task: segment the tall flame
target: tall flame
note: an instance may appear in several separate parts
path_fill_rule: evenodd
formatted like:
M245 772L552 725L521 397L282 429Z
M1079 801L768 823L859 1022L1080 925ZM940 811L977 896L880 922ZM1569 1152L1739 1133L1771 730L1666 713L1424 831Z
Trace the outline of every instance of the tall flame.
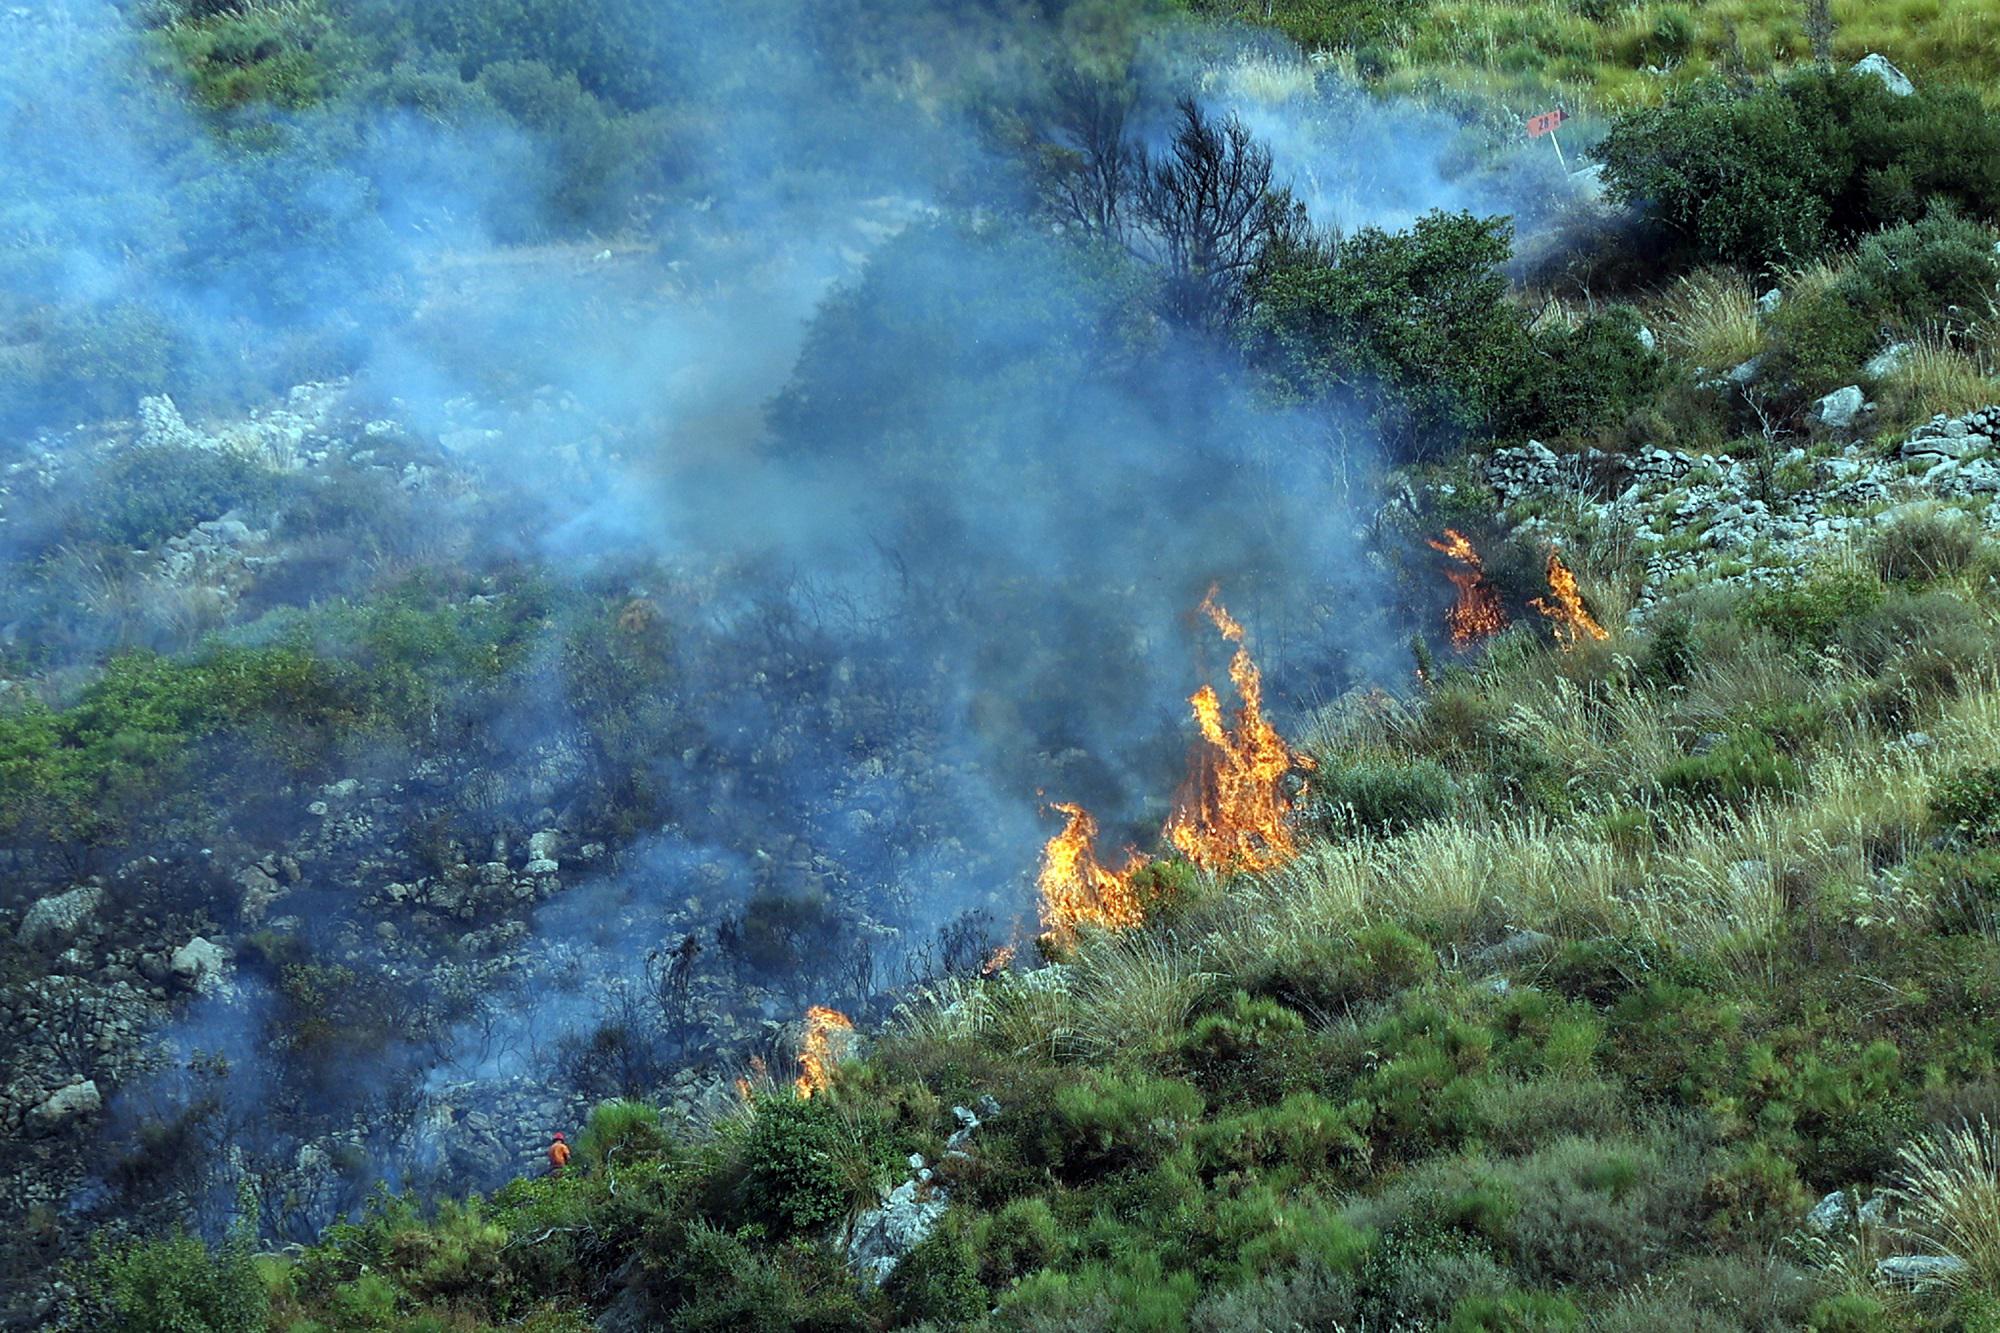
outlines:
M1240 703L1231 726L1225 726L1221 702L1215 688L1205 684L1189 699L1202 737L1164 830L1167 839L1191 862L1205 869L1267 870L1292 858L1296 849L1289 821L1292 803L1283 782L1294 768L1311 768L1311 761L1291 749L1261 712L1261 674L1247 651L1243 627L1216 601L1217 589L1211 588L1200 608L1225 639L1236 646L1228 671Z
M1547 562L1547 577L1553 599L1535 598L1529 604L1551 620L1555 637L1565 650L1573 647L1585 638L1600 641L1608 639L1609 634L1591 615L1582 602L1575 576L1562 562L1555 550L1550 550Z
M1427 538L1427 544L1462 567L1446 570L1446 577L1457 590L1456 600L1446 614L1447 629L1455 647L1465 648L1504 629L1509 622L1497 591L1485 576L1481 558L1469 539L1455 529L1446 528L1444 542Z
M1037 881L1041 896L1041 921L1044 931L1058 943L1069 943L1082 926L1121 929L1139 924L1143 916L1132 882L1133 875L1146 864L1146 857L1133 850L1123 870L1113 872L1099 861L1095 851L1096 821L1082 806L1057 802L1050 807L1066 817L1065 827L1045 845Z
M802 1071L794 1084L798 1097L808 1098L830 1086L833 1067L837 1061L833 1045L834 1034L852 1032L853 1021L838 1010L816 1005L808 1008L804 1037L797 1058Z

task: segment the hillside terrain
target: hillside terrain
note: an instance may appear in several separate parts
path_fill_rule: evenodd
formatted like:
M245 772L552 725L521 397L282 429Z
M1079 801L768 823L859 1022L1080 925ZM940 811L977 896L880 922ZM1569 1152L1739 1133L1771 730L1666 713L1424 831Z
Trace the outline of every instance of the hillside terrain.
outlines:
M1978 3L1512 7L1438 0L689 3L627 0L66 0L0 14L0 1127L0 1323L142 1333L734 1330L1986 1330L2000 1320L2000 42Z

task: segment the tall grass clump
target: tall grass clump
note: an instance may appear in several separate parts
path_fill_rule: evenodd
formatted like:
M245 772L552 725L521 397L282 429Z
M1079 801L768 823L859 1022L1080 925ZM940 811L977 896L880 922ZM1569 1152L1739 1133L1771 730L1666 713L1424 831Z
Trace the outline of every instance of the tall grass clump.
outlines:
M1679 278L1665 296L1656 318L1669 349L1690 363L1721 370L1738 365L1754 356L1762 344L1755 293L1748 279L1733 270L1707 267Z
M1888 1192L1898 1208L1898 1227L1909 1236L1963 1262L1964 1268L1948 1280L1990 1292L2000 1292L2000 1138L1983 1115L1977 1123L1961 1122L1957 1128L1922 1135L1899 1151L1902 1177Z

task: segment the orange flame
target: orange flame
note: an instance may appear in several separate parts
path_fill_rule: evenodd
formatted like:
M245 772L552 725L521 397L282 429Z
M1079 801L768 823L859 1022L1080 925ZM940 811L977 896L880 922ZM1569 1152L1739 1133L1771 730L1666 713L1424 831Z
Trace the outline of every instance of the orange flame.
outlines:
M1469 539L1455 529L1446 528L1444 542L1427 538L1427 544L1463 567L1446 571L1446 577L1458 591L1456 601L1446 614L1447 629L1454 645L1463 649L1504 629L1508 621L1497 591L1485 577L1481 558Z
M1000 975L1013 963L1017 950L1013 944L1001 946L993 951L982 965L980 973L982 978L991 979Z
M1226 640L1237 645L1228 672L1240 702L1231 726L1225 726L1220 698L1212 686L1204 685L1189 699L1202 737L1164 830L1167 839L1191 862L1205 869L1267 870L1290 859L1297 851L1288 819L1292 806L1283 781L1294 768L1312 768L1310 759L1293 751L1261 713L1261 674L1246 649L1244 629L1217 601L1212 587L1200 607Z
M1548 555L1547 576L1553 600L1536 598L1529 604L1550 619L1556 639L1566 651L1586 638L1599 641L1608 640L1609 634L1591 615L1582 602L1575 576L1562 562L1552 549Z
M1080 927L1089 926L1116 930L1137 925L1144 918L1130 879L1147 861L1138 851L1130 851L1125 868L1115 872L1102 865L1095 852L1096 821L1082 806L1056 802L1050 807L1066 817L1065 827L1045 845L1037 881L1041 896L1041 923L1046 934L1060 944L1072 941Z
M853 1031L853 1022L844 1014L828 1007L815 1005L808 1008L805 1020L806 1029L798 1057L801 1073L795 1082L795 1091L800 1098L808 1098L830 1086L832 1073L837 1057L833 1048L834 1034Z

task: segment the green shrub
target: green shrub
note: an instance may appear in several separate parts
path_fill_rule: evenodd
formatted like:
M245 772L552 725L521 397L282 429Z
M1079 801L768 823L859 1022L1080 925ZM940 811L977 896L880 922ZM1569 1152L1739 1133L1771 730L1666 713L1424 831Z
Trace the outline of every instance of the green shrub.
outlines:
M1932 788L1929 805L1934 823L1963 836L1985 842L2000 838L2000 765L1962 769L1939 778Z
M1915 222L1935 197L1957 205L1969 216L1990 215L2000 203L2000 117L1968 90L1929 86L1908 97L1894 97L1873 78L1842 72L1807 70L1752 90L1740 91L1718 81L1690 86L1659 107L1636 109L1619 117L1598 149L1612 196L1643 209L1684 262L1724 262L1754 269L1810 260L1840 242L1897 222Z
M934 1321L945 1327L962 1327L984 1316L989 1304L986 1291L978 1279L970 1246L949 1229L941 1229L918 1244L900 1261L884 1285L884 1293L899 1320L904 1323Z
M1537 333L1533 343L1539 371L1530 383L1529 398L1517 430L1544 438L1613 441L1621 436L1630 414L1650 402L1662 382L1665 360L1640 341L1640 317L1628 307L1615 307L1609 312L1589 318L1573 329L1561 324Z
M1996 255L1992 230L1947 208L1930 210L1920 221L1898 223L1863 240L1839 285L1870 328L1881 322L1893 323L1906 331L1918 332L1939 324L1959 330L1992 314L2000 277L2000 255Z
M1842 570L1825 572L1760 589L1745 598L1741 611L1747 622L1770 629L1787 647L1817 651L1831 644L1844 621L1875 608L1883 601L1883 589L1874 576L1857 571Z
M1085 1175L1153 1164L1179 1141L1182 1133L1199 1119L1206 1104L1200 1092L1190 1084L1139 1073L1128 1075L1092 1068L1078 1080L1057 1091L1054 1108L1065 1135L1065 1157L1068 1167Z
M1047 1202L1036 1195L1010 1201L989 1217L982 1220L977 1232L981 1277L989 1284L997 1288L1055 1262L1064 1248L1064 1233Z
M252 1333L265 1327L269 1301L245 1240L239 1237L214 1252L195 1238L181 1235L136 1243L99 1253L85 1276L86 1295L103 1311L100 1326L110 1333Z
M1349 941L1329 934L1299 935L1279 946L1248 975L1249 990L1305 1012L1326 1015L1337 1013L1342 1006L1387 998L1436 974L1437 958L1429 946L1398 924L1383 922L1361 928Z
M738 1212L747 1220L763 1225L773 1237L821 1231L846 1219L854 1203L853 1177L849 1169L857 1151L867 1151L852 1140L827 1098L800 1099L780 1094L760 1099L738 1146L740 1169L734 1200Z
M1373 1111L1362 1101L1339 1106L1312 1092L1299 1092L1286 1097L1280 1104L1206 1122L1197 1136L1203 1160L1218 1169L1296 1171L1310 1174L1364 1160L1369 1146L1363 1132Z
M1471 1296L1457 1302L1445 1327L1446 1333L1536 1333L1581 1328L1583 1314L1568 1298L1548 1293L1515 1291L1497 1297Z
M615 1160L630 1164L635 1158L657 1154L669 1146L659 1110L648 1103L627 1099L613 1099L594 1106L577 1146L579 1153L595 1169L601 1169Z
M1980 847L1968 850L1929 850L1905 866L1903 885L1931 903L1937 915L1939 929L1945 933L1962 934L1986 933L2000 927L2000 848Z
M1843 287L1836 285L1804 292L1786 300L1769 320L1775 355L1774 369L1797 399L1812 398L1851 383L1859 377L1861 365L1875 348L1878 333L1866 310Z
M1243 335L1250 358L1280 394L1297 401L1356 403L1400 458L1422 457L1455 445L1471 432L1510 431L1522 411L1532 356L1524 316L1507 301L1503 266L1511 253L1511 226L1505 219L1433 211L1402 233L1366 228L1327 244L1274 245L1248 284L1252 307Z
M1296 1012L1267 998L1256 998L1238 990L1222 1012L1204 1015L1194 1022L1181 1042L1181 1054L1197 1084L1211 1095L1236 1101L1267 1102L1279 1099L1290 1086L1310 1075L1304 1019Z
M1738 731L1703 753L1672 761L1655 775L1656 785L1667 795L1687 800L1739 804L1755 797L1795 790L1802 782L1802 772L1796 762L1776 749L1769 737L1753 730Z
M1411 999L1367 1032L1371 1047L1380 1053L1379 1063L1355 1085L1355 1093L1372 1105L1371 1130L1379 1148L1401 1158L1458 1148L1479 1131L1483 1089L1496 1035L1479 1023L1454 1015L1432 1000Z
M1455 806L1455 784L1442 765L1426 758L1408 763L1364 758L1326 766L1312 776L1314 820L1331 831L1352 828L1374 833L1399 832L1449 816Z

